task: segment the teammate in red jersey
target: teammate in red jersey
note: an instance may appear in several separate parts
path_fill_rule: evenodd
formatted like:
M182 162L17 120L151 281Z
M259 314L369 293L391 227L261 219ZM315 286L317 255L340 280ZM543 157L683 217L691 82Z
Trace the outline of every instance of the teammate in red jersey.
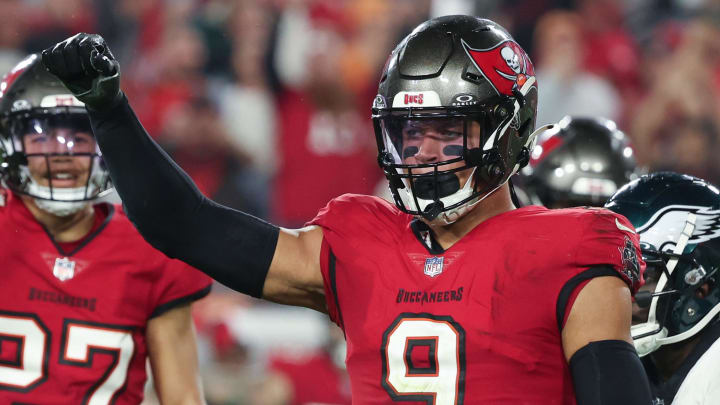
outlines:
M189 303L206 295L210 288L210 279L181 262L169 259L146 243L137 233L118 205L93 204L93 200L107 193L110 187L109 176L101 160L84 106L54 77L46 72L37 54L20 62L1 82L0 113L0 172L6 188L0 188L0 261L3 265L0 300L0 404L138 404L142 401L146 374L146 358L150 358L157 392L162 403L204 403L198 383L195 339Z
M539 207L514 209L508 179L527 163L535 137L537 87L530 59L504 29L492 21L464 16L447 16L422 23L393 50L384 70L373 109L379 163L389 180L396 205L369 196L347 195L332 201L306 228L285 230L209 201L146 134L119 88L119 66L100 36L79 34L43 52L43 63L85 102L102 152L131 219L147 240L170 256L180 258L241 292L273 301L325 311L343 328L348 344L346 361L355 404L644 404L651 403L648 382L630 338L631 296L641 284L644 264L638 257L637 236L626 218L601 209L549 210ZM162 201L174 201L173 211L164 210Z

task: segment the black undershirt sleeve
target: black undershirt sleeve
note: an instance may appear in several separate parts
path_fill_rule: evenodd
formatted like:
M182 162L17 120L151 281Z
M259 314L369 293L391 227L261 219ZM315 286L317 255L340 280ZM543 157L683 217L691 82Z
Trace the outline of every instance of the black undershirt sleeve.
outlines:
M264 283L277 243L280 228L252 216L215 203L204 196L189 177L148 135L124 96L119 103L103 111L88 110L93 130L116 189L122 200L129 218L143 236L150 244L170 257L182 260L231 288L254 297L261 297Z
M651 405L652 401L648 379L642 364L634 348L630 343L620 340L605 340L590 343L577 351L571 358L569 364L572 376L578 405Z

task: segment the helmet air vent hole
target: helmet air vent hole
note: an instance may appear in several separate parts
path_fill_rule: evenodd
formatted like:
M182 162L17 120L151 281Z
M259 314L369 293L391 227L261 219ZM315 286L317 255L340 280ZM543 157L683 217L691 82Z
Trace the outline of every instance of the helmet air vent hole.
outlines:
M470 72L466 72L463 74L463 78L469 81L473 82L477 84L480 84L481 80L481 76Z

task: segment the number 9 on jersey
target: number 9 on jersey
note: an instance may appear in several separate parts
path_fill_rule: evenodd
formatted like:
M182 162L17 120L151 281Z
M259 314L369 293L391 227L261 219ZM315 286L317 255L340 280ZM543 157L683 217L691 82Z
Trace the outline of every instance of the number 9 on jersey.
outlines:
M465 332L450 316L438 316L425 313L403 313L396 318L383 335L383 378L382 385L394 401L425 402L430 405L459 405L463 404L465 363Z

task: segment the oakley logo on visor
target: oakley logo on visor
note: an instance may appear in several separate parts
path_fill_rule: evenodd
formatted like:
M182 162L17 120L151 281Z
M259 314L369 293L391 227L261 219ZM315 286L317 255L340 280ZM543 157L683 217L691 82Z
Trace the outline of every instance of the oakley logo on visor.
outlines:
M477 99L474 95L468 94L459 94L454 97L453 98L451 105L456 106L469 106L478 104L478 100Z

